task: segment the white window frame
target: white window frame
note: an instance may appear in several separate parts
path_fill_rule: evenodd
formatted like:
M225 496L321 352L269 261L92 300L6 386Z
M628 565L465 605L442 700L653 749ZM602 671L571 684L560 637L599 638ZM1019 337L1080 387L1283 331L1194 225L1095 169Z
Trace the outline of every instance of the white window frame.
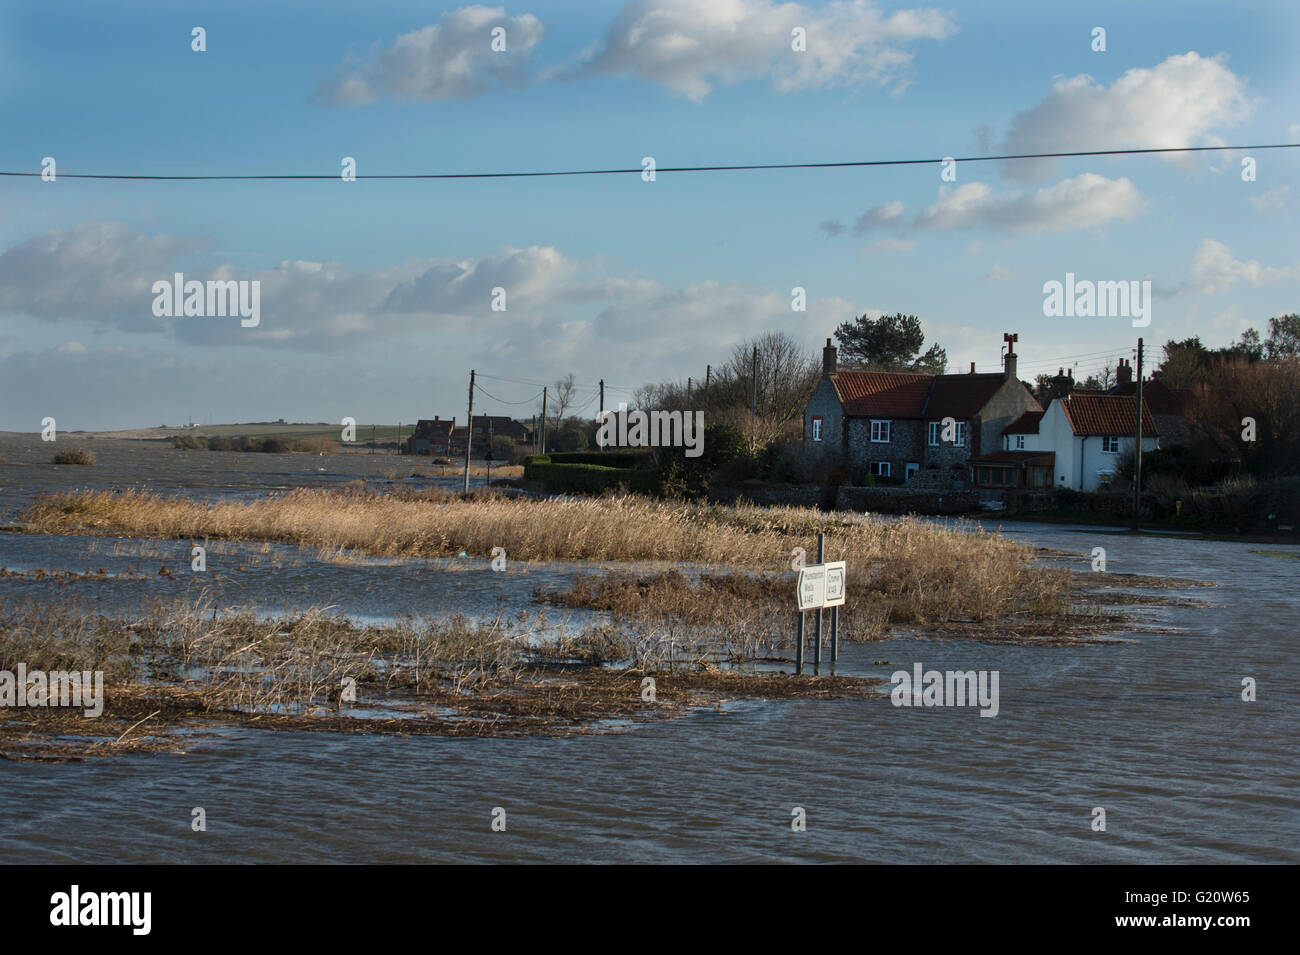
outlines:
M1102 453L1112 453L1116 454L1120 452L1120 437L1110 435L1102 436Z
M1016 450L1023 450L1025 446L1025 436L1022 434L1015 436L1016 440Z
M810 428L811 440L815 442L821 442L823 439L822 435L823 427L823 416L813 416L811 419Z
M942 431L943 425L942 421L929 421L928 426L927 442L929 447L939 447L946 443L942 439ZM966 421L954 421L957 440L953 442L953 447L964 447L966 442Z
M873 443L891 443L892 435L892 419L870 419L870 441ZM877 433L883 433L884 437L877 437Z
M873 476L880 477L892 477L891 470L891 462L887 461L872 461L869 466L870 472Z

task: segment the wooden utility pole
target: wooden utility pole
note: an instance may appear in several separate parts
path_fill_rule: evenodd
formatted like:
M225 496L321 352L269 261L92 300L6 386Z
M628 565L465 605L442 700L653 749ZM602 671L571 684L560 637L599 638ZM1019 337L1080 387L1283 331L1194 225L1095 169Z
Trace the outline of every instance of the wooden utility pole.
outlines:
M539 454L546 454L545 445L546 423L548 392L548 387L544 385L543 396L543 402L540 427L540 438L541 444L539 450Z
M756 344L753 349L751 376L751 417L750 440L750 447L752 452L754 446L754 436L756 413L757 379L758 350Z
M692 385L693 379L688 376L687 389L687 401L689 406L691 399L692 389Z
M605 384L602 378L599 382L600 397L599 400L599 413L598 420L603 419L605 407Z
M469 490L469 480L470 462L472 447L472 435L473 407L475 383L475 371L471 369L471 376L469 390L469 395L465 462L463 491L467 494Z
M1134 476L1134 488L1132 530L1139 530L1140 517L1142 451L1143 428L1142 423L1143 389L1143 339L1139 337L1137 349L1137 359L1135 396L1136 412Z

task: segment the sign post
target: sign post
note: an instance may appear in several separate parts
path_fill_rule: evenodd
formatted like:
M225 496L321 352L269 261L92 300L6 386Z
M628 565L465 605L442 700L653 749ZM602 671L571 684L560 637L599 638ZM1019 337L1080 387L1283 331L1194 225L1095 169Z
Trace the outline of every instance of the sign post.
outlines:
M804 613L809 610L816 610L818 617L815 633L814 663L819 667L821 660L821 616L823 608L832 607L832 662L838 662L838 608L845 604L846 582L846 561L836 561L805 566L799 570L796 592L798 610L796 652L796 673L802 673L804 652Z

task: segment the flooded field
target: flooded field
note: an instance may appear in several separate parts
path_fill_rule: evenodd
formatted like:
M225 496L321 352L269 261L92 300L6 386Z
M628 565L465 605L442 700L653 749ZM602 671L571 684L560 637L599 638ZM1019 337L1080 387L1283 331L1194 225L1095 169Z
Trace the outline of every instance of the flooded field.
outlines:
M1214 582L1191 595L1211 606L1135 607L1134 618L1157 629L1113 634L1117 641L1055 648L909 636L843 646L837 674L887 678L897 669L997 670L1002 702L994 720L971 708L899 708L883 695L865 699L747 701L652 724L612 726L600 736L466 739L269 731L234 726L205 731L188 753L131 754L56 765L0 761L0 844L12 859L37 862L423 862L440 861L1300 862L1300 805L1297 769L1297 548L1134 536L1063 526L1004 524L1001 532L1018 541L1079 555L1105 546L1110 572ZM57 602L76 598L126 610L156 597L212 596L274 613L323 604L365 621L409 615L534 613L533 589L562 587L589 564L513 562L506 573L494 573L483 558L385 558L332 554L280 544L212 542L208 576L189 574L189 541L2 533L0 596ZM456 484L457 477L402 477L430 471L413 459L355 454L318 457L183 451L134 442L90 441L96 465L52 467L50 446L29 438L0 440L0 511L8 521L39 494L76 488L135 487L205 499L305 486ZM807 810L807 832L791 832L792 808ZM1241 701L1242 679L1258 681L1258 701ZM1093 807L1107 809L1107 831L1091 831ZM190 830L193 808L206 810L208 832ZM495 807L508 812L508 832L490 830ZM95 833L69 850L68 831Z

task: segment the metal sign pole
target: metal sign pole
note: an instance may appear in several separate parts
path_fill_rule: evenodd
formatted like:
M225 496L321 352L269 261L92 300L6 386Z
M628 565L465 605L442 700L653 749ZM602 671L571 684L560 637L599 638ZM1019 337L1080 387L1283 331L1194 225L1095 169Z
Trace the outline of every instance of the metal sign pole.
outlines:
M816 611L814 662L816 667L820 667L821 662L823 613L820 607ZM817 538L817 561L819 565L824 563L824 548L825 536L824 532L819 532Z
M797 614L796 662L796 674L802 674L803 668L804 632L804 613L801 609Z
M838 661L838 606L832 607L831 628L831 661L833 665Z

